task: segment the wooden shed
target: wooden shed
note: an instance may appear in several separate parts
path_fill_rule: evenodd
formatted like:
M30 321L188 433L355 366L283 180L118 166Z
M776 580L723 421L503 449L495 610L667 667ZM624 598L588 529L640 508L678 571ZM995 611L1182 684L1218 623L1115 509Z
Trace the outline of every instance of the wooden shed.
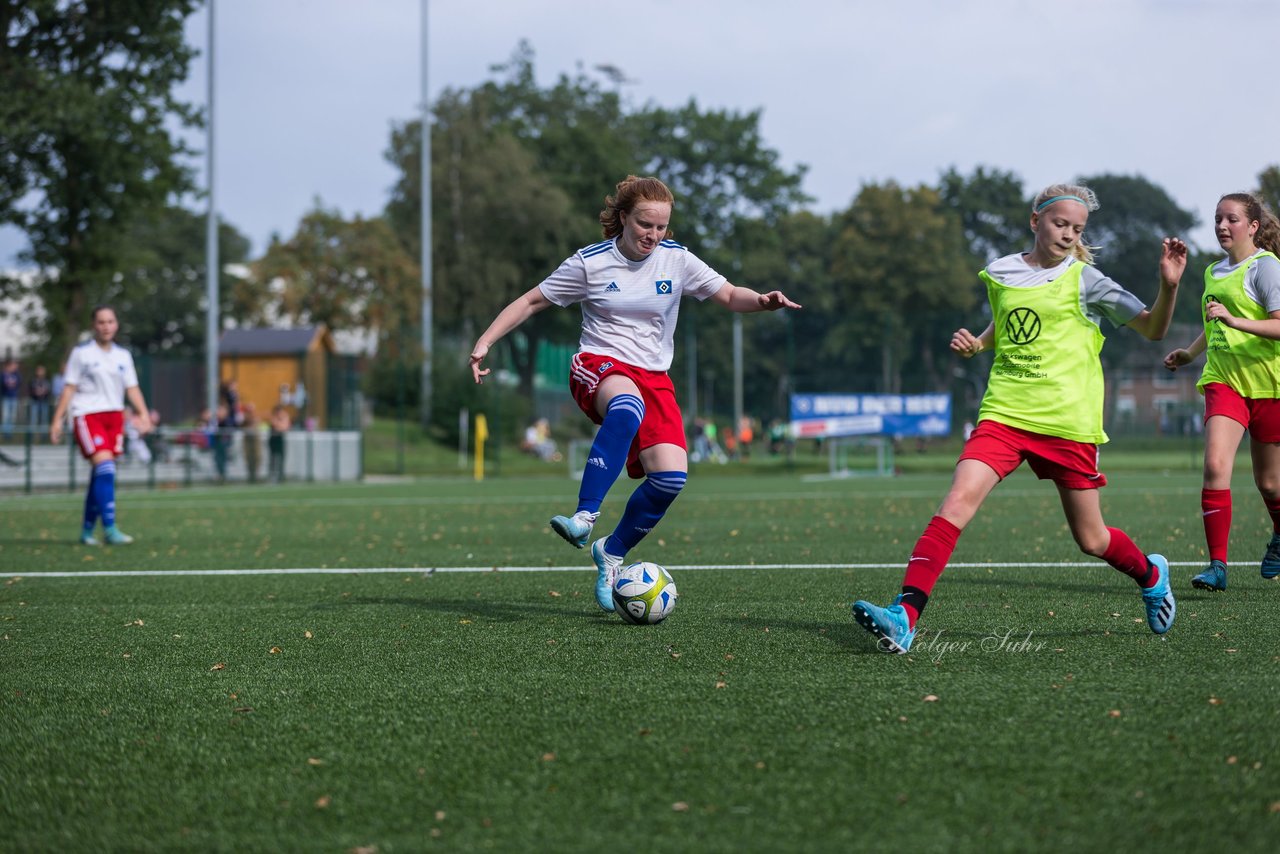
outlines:
M327 400L330 358L336 352L333 337L323 325L287 329L267 328L241 328L224 331L219 342L220 382L236 380L242 404L252 402L264 419L277 403L285 403L295 421L300 423L307 418L314 418L318 429L326 428L329 409ZM303 391L301 407L298 401L300 387Z

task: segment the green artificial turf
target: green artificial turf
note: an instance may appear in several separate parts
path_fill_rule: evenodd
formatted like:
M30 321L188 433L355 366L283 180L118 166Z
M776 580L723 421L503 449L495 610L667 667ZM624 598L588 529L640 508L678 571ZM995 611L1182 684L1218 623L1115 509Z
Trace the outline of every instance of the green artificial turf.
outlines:
M1114 473L1102 501L1107 520L1173 561L1179 618L1165 639L1149 633L1134 583L1074 549L1052 487L1020 473L998 488L964 537L932 600L911 656L884 656L848 615L853 598L886 602L897 591L906 554L947 487L946 474L812 483L788 476L695 476L668 519L631 555L671 567L682 598L663 625L632 628L594 605L589 559L546 529L547 517L573 508L571 480L426 480L401 484L123 492L119 525L139 540L127 549L76 546L77 497L0 498L0 818L5 850L538 850L553 851L1098 850L1271 849L1280 832L1280 646L1280 583L1261 581L1255 567L1269 524L1247 478L1238 481L1230 590L1213 596L1187 584L1203 556L1198 473ZM193 575L219 569L330 569L338 574ZM599 531L611 528L627 494L622 483L606 505ZM88 576L84 572L177 572L173 575Z

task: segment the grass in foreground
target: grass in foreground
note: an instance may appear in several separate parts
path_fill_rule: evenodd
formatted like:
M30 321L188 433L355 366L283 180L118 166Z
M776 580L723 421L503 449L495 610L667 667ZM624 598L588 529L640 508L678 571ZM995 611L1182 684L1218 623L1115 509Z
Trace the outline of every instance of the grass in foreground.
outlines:
M1280 658L1274 643L1280 588L1260 580L1252 563L1262 519L1240 500L1231 591L1217 597L1189 589L1190 566L1175 568L1180 618L1165 640L1149 634L1133 584L1100 564L1074 567L952 566L940 583L913 656L882 656L847 614L853 597L886 601L897 590L903 557L946 486L942 477L818 484L768 478L694 479L673 516L633 555L672 566L745 563L883 564L885 568L674 569L682 597L673 618L658 627L630 627L594 608L590 572L398 572L389 574L38 578L36 570L560 566L583 562L544 526L574 490L568 481L426 483L403 486L124 494L120 524L140 538L134 548L92 550L69 544L78 511L69 497L6 502L0 515L0 563L27 576L0 589L0 768L7 789L0 810L8 845L16 849L379 849L599 850L625 840L650 850L874 850L888 837L914 850L1269 848L1280 828L1277 719ZM1051 487L1017 476L1001 487L961 541L956 563L1078 561ZM1176 562L1199 562L1198 478L1127 475L1103 493L1107 518Z

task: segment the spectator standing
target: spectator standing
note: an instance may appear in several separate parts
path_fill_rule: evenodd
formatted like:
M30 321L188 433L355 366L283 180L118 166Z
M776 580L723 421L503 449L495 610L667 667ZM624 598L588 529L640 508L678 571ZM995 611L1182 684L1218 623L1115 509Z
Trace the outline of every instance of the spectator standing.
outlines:
M225 401L219 403L216 409L216 414L211 424L210 441L218 482L225 482L227 478L227 471L230 445L234 436L234 420Z
M12 439L17 416L20 393L22 381L17 362L9 358L4 364L3 371L0 375L0 430L6 440Z
M52 385L47 375L47 370L42 364L34 368L34 374L28 385L29 414L28 419L30 427L35 431L41 430L48 424L50 417L50 406L52 394Z
M269 478L274 482L279 483L284 481L285 447L286 435L291 426L291 421L287 408L282 404L278 404L272 409L269 425L268 447L269 455Z
M261 452L261 421L257 414L255 405L251 401L243 404L241 427L243 454L246 466L249 483L256 483L258 479L258 474Z

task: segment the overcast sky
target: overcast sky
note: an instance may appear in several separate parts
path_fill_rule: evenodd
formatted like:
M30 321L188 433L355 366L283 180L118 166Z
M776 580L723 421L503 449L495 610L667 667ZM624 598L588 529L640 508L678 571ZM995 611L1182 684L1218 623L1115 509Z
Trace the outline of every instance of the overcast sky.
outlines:
M490 66L507 60L522 38L532 44L539 84L550 85L560 73L612 63L634 81L622 88L630 103L677 106L693 98L705 109L762 110L762 135L787 166L808 165L805 189L823 214L846 207L865 182L931 183L952 164L967 173L979 164L1014 171L1030 191L1057 180L1098 172L1141 174L1161 186L1203 223L1191 236L1205 248L1214 244L1207 223L1219 194L1254 187L1259 170L1280 160L1280 120L1270 45L1280 30L1280 4L1229 0L980 0L916 0L912 2L857 0L655 0L614 3L578 0L429 0L431 99L445 88L471 87L491 77ZM213 0L216 4L216 191L221 215L250 237L256 255L274 232L288 237L316 198L346 214L377 215L396 176L384 159L391 123L416 117L421 99L421 0ZM208 65L201 55L184 90L187 100L204 104ZM189 21L189 39L204 51L209 17L206 6ZM0 265L8 265L22 241L13 229L0 231Z

